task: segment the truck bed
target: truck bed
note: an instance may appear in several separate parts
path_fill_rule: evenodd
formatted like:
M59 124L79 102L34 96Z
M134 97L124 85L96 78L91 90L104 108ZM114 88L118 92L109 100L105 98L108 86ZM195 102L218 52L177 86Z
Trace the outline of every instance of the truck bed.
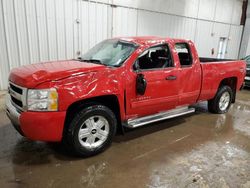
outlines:
M244 61L240 60L231 60L213 59L213 61L212 62L212 58L207 58L204 64L202 61L200 65L201 66L202 72L202 87L199 100L211 99L214 97L222 80L226 78L232 78L236 80L237 84L235 90L239 90L244 80L244 77L246 64ZM200 57L201 61L205 59L201 58Z

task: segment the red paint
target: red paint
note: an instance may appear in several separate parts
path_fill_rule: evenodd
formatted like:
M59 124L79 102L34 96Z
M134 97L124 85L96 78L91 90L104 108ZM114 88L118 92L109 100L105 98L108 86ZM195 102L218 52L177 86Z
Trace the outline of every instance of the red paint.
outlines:
M10 75L9 79L13 82L20 86L26 87L29 88L33 88L37 86L37 85L47 81L63 79L73 75L76 74L86 73L92 71L99 70L104 68L104 66L95 64L85 63L74 60L64 60L66 61L46 62L29 65L23 66L22 67L13 69L11 74Z
M25 112L21 114L21 127L25 135L34 140L61 141L66 111L70 105L75 102L99 96L108 95L116 95L120 106L121 120L124 121L132 117L138 117L147 115L174 108L181 105L191 105L197 102L212 99L215 95L220 83L224 78L237 77L237 90L240 88L244 80L246 65L244 61L226 62L217 62L200 64L198 55L193 43L191 41L176 39L171 39L152 37L132 37L130 38L122 38L120 39L133 42L139 45L137 49L127 60L121 67L112 68L101 65L80 62L75 60L51 62L29 65L12 70L9 80L16 84L28 88L48 88L52 87L57 88L59 96L59 112ZM151 71L142 71L148 83L145 95L137 96L135 88L135 81L137 73L133 71L132 67L135 61L141 52L152 46L164 43L167 43L171 50L175 67ZM174 44L179 42L186 42L190 45L190 49L193 57L193 63L191 67L183 68L180 65L178 55L174 48ZM165 78L171 75L177 76L177 80L166 80ZM124 93L126 93L126 100L124 100ZM242 67L243 72L239 71Z
M32 140L49 141L55 141L53 142L60 141L62 138L63 129L64 125L64 121L66 114L66 112L37 112L23 112L21 115L20 119L21 129L26 137Z

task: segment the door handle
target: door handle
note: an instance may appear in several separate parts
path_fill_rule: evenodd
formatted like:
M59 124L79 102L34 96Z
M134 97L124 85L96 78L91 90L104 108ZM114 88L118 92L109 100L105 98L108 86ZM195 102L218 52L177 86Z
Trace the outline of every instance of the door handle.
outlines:
M172 75L167 77L166 76L166 80L176 80L177 78L178 77Z

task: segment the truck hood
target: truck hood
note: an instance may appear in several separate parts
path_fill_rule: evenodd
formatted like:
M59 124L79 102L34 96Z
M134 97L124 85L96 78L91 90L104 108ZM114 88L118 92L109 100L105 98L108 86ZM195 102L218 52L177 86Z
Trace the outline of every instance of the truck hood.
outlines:
M42 83L48 81L57 80L65 78L76 74L78 75L79 74L91 72L103 69L105 69L105 66L86 62L82 62L75 60L70 60L66 61L62 61L46 62L36 64L28 65L13 69L10 74L9 79L12 82L17 85L28 88L33 88Z

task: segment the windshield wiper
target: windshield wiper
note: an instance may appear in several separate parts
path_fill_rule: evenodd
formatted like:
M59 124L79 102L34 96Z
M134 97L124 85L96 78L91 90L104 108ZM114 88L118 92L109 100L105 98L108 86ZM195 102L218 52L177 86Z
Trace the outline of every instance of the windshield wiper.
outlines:
M80 61L83 61L90 62L98 64L105 65L101 60L95 59L80 59Z

